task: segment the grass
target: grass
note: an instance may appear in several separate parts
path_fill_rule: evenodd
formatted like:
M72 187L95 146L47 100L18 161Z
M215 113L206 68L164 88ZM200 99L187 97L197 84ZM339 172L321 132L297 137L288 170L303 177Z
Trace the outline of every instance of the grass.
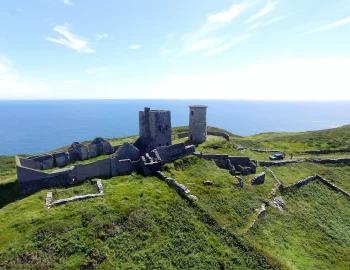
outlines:
M126 269L188 269L192 268L207 269L271 269L280 267L272 264L259 252L250 248L227 231L223 230L199 211L181 198L163 182L153 177L143 177L135 174L103 181L106 196L89 200L74 202L47 210L43 205L46 192L42 191L5 207L0 212L0 267L17 269L40 268L71 269L81 268ZM11 215L15 212L22 215Z
M345 206L349 204L350 200L344 196L331 190L327 187L319 182L315 181L284 195L286 211L282 212L273 208L267 208L267 214L258 220L255 227L249 231L248 236L250 240L281 259L294 269L350 269L350 264L349 258L350 252L350 224L349 220L350 212L350 208Z
M78 201L47 209L44 205L47 191L53 191L54 200L79 195L98 192L96 185L88 182L73 187L40 191L27 197L21 197L18 192L14 157L1 157L0 158L0 235L0 269L195 269L349 269L350 245L349 199L317 181L283 194L286 210L282 212L267 206L267 213L259 218L252 229L246 232L262 202L270 199L270 190L275 184L268 173L264 184L256 186L248 185L253 176L244 176L244 188L238 188L234 184L238 181L226 171L217 167L214 162L190 156L165 165L164 172L186 186L198 197L198 201L192 202L183 199L172 189L155 177L145 177L135 174L103 180L105 196L82 201ZM249 156L257 160L267 160L270 154L252 152L248 150L238 151L234 148L238 145L255 148L279 149L294 153L294 159L317 158L323 157L332 158L349 157L348 152L326 155L301 155L296 152L311 149L345 148L349 146L349 125L340 128L322 131L298 133L268 133L245 137L231 135L229 142L220 137L208 136L208 141L197 146L195 150L207 153L220 153ZM338 165L323 165L306 162L271 168L284 185L288 185L317 173L350 193L350 166ZM114 139L108 139L113 146L125 142L133 142L137 136ZM177 137L177 133L186 131L187 127L173 128L173 136ZM214 186L203 186L204 180L213 180ZM175 142L186 142L187 138L173 140ZM260 166L257 173L263 172ZM90 163L92 159L81 163ZM94 160L106 158L102 156Z
M275 174L280 181L285 185L290 185L300 180L312 175L318 174L329 181L350 193L350 171L349 166L345 165L341 165L330 164L324 165L312 163L298 163L296 164L289 164L285 166L272 167L270 168Z
M51 200L53 201L66 198L82 195L93 194L99 193L99 192L96 181L88 181L79 185L68 188L56 188L52 190L53 199Z
M270 191L274 184L274 180L267 174L264 185L252 186L249 184L254 175L244 176L244 188L234 187L238 180L227 172L229 171L216 167L215 162L193 157L182 158L184 166L177 165L181 160L175 162L172 166L166 165L167 170L166 174L189 188L193 194L199 198L198 205L207 210L222 227L229 228L234 233L240 234L244 233L251 223L255 216L256 211L260 206L263 200L268 199ZM214 182L214 186L204 186L202 182L210 179ZM262 171L262 168L258 168L257 175Z

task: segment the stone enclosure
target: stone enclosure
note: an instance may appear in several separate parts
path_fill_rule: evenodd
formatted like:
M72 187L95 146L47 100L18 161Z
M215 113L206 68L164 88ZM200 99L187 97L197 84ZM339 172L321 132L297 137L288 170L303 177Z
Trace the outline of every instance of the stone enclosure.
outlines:
M67 150L27 157L16 156L16 162L19 190L21 194L30 194L41 189L74 185L93 178L109 178L117 176L130 174L136 170L146 176L155 175L163 169L161 165L192 154L207 159L213 159L219 167L229 170L232 175L256 173L256 162L251 160L247 157L236 157L225 155L203 154L195 153L195 146L182 143L172 145L171 126L171 112L166 110L151 110L147 107L139 113L139 137L133 144L125 143L120 146L113 146L106 140L100 137L95 138L88 146L75 141ZM190 131L187 135L197 142L206 140L207 129L206 122L206 112L207 106L190 106L190 121L189 125ZM73 164L79 161L85 161L103 155L108 157L84 164ZM230 135L220 132L207 132L211 134L224 137L228 141ZM46 171L58 167L51 172ZM69 163L73 166L68 167Z

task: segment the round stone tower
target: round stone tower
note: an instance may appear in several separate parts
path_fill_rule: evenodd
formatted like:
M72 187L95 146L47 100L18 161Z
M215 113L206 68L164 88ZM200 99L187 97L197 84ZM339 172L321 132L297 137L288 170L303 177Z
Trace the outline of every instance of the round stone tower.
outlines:
M189 140L195 143L201 143L206 141L207 135L207 131L206 114L207 106L201 105L190 105L189 108L190 108L189 125Z

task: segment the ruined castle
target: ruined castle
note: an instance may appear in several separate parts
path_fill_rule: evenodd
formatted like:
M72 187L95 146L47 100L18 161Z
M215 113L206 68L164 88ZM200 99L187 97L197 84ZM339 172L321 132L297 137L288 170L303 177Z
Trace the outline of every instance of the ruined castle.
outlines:
M103 138L95 138L88 146L75 142L65 151L43 154L27 157L16 156L16 164L19 188L21 194L30 194L41 189L73 185L91 179L98 177L106 179L117 176L130 174L136 170L146 176L155 175L157 171L162 171L162 165L188 155L194 154L203 158L215 160L217 165L228 170L233 174L237 172L245 174L254 173L257 165L247 157L231 157L227 155L211 155L195 153L195 144L207 141L207 135L222 136L229 141L229 135L221 132L207 131L207 125L206 116L207 106L189 106L189 132L179 133L177 138L188 137L188 141L172 145L171 112L167 110L152 110L146 107L143 111L139 111L139 138L132 144L128 143L118 146L113 146ZM77 164L67 168L69 164L97 157L102 155L109 155L109 157L85 164Z

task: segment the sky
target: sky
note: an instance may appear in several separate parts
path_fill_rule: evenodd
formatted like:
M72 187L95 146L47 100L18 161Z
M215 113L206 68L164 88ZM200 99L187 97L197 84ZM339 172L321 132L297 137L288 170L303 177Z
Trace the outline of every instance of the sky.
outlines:
M277 100L350 100L350 0L165 0L1 0L0 9L0 99L202 99Z

